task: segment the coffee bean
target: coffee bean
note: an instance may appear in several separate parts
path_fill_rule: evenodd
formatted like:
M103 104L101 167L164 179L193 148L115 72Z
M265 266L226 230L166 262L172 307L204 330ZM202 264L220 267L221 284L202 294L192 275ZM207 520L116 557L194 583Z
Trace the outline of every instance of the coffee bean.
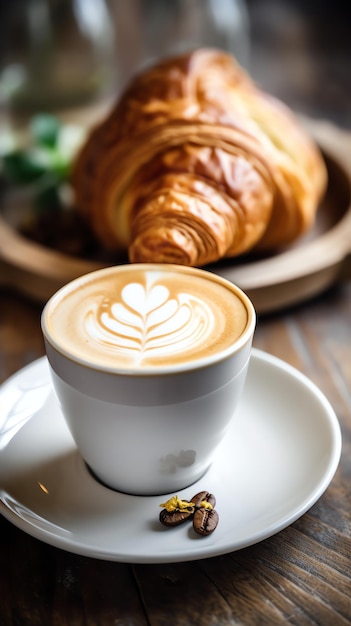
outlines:
M159 519L162 524L169 527L173 526L177 526L189 519L193 516L193 511L181 510L171 511L167 511L167 509L162 509L159 516Z
M219 517L217 512L213 509L210 510L202 508L196 509L193 519L193 527L195 532L203 536L207 536L215 530L217 526L219 521Z
M191 497L191 502L196 506L194 507L199 508L201 504L201 502L207 502L212 505L213 509L215 507L216 503L216 499L214 495L206 491L204 491L197 493L192 499Z
M194 530L202 536L206 536L212 533L217 527L219 519L218 514L214 509L216 503L216 499L214 495L207 491L201 491L194 495L190 501L178 499L178 496L172 496L166 503L159 505L164 507L160 513L159 519L162 524L168 527L172 527L177 526L192 518Z

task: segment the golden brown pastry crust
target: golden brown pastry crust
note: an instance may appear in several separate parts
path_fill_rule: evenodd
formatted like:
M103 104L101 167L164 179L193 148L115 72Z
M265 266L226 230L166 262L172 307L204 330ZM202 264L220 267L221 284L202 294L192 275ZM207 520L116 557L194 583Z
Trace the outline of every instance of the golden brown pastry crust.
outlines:
M233 257L255 248L266 249L289 244L311 225L326 184L326 170L320 152L289 110L280 102L261 91L230 55L221 51L203 49L160 63L137 76L108 116L91 133L77 159L73 175L73 183L77 207L90 223L97 236L108 249L128 250L130 261L175 262L191 265L204 265L224 257Z

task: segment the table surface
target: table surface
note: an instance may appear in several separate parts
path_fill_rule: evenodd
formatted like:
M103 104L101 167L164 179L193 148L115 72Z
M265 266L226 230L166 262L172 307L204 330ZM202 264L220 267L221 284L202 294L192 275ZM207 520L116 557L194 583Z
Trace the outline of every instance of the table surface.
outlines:
M351 523L350 500L351 468L351 283L344 283L297 307L259 318L253 346L282 358L300 370L319 386L334 408L342 428L343 446L340 464L332 483L317 503L291 526L261 543L224 556L194 562L160 565L133 565L102 561L69 553L46 544L25 533L0 516L0 622L2 626L14 624L47 625L103 624L154 625L168 624L170 614L173 624L205 625L238 624L323 624L351 624ZM40 325L41 305L8 290L0 292L0 377L2 381L25 365L44 354Z
M338 417L342 432L343 444L340 464L330 486L315 505L297 521L274 536L253 546L219 557L192 562L156 565L134 565L98 560L65 552L30 536L0 516L0 626L97 625L160 626L165 624L197 626L233 624L249 626L282 624L335 626L351 624L351 508L350 504L351 458L351 282L343 282L317 297L293 308L259 318L253 346L282 358L308 376L326 394ZM0 289L0 382L45 353L40 326L41 305L7 288ZM351 106L346 106L345 92L330 92L332 80L327 91L322 89L319 103L328 105L331 119L336 123L340 119L348 125ZM297 74L292 73L289 77L298 104L305 103L307 113L314 114L310 100L304 100L296 80ZM252 2L258 15L253 32L268 18L258 2ZM260 47L254 67L258 69L264 62ZM295 21L286 43L293 47ZM333 93L343 108L336 109L330 99ZM312 99L311 85L307 79L305 88ZM281 32L280 47L284 44L286 30ZM276 63L271 79L278 80ZM274 47L269 51L276 61ZM268 5L278 7L273 0ZM302 53L298 47L300 63Z

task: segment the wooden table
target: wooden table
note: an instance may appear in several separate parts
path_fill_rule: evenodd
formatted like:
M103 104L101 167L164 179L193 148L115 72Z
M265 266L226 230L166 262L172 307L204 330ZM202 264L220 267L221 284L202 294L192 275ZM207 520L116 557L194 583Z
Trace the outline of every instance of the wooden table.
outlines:
M170 624L196 626L235 624L245 625L314 624L337 626L351 624L351 508L350 501L351 469L351 282L334 287L317 298L295 308L259 318L254 345L285 360L306 374L319 386L330 401L339 419L343 436L343 449L340 465L330 486L317 503L304 515L289 527L261 543L224 556L184 563L153 565L135 565L104 561L75 555L53 547L28 535L0 516L0 626L126 625L131 626ZM40 327L41 306L9 290L0 291L0 377L1 381L44 353Z

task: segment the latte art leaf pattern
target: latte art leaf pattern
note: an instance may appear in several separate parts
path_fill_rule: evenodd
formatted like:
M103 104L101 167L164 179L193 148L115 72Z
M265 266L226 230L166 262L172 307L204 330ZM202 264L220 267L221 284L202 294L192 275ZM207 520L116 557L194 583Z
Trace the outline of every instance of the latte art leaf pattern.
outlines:
M160 356L178 352L189 352L196 346L206 341L206 335L210 336L214 326L214 315L209 306L203 301L189 293L181 292L171 297L170 290L166 286L158 284L145 286L140 283L131 283L123 288L119 298L114 301L105 298L95 309L90 309L86 318L85 330L92 341L107 350L129 353L130 359L137 363L153 355Z

